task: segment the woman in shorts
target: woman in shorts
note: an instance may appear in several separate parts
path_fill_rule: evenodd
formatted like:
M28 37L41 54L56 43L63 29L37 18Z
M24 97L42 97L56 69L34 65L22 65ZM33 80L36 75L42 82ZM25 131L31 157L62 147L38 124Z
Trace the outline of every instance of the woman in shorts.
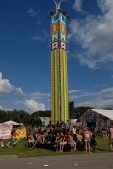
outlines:
M91 148L90 143L92 135L91 131L89 131L88 127L84 133L84 137L85 145L85 149L86 153L88 150L90 153Z

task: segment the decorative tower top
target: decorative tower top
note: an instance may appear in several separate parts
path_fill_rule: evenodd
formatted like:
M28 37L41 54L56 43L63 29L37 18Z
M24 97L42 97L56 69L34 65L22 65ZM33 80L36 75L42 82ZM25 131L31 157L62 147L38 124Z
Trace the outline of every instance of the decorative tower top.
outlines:
M65 1L67 0L60 0L58 3L58 0L57 1L56 3L56 0L54 0L56 7L56 12L57 14L60 9L61 2Z
M73 3L68 0L60 0L58 3L58 0L54 0L54 2L56 6L56 12L57 14L59 10L60 12L60 6L62 2L66 2L71 4L74 10L74 6Z

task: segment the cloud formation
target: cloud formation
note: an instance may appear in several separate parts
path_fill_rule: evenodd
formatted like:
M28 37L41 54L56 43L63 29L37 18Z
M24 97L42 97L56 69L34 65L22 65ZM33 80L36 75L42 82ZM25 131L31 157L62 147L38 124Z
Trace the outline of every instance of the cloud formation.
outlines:
M73 19L69 25L71 33L69 36L71 38L76 41L76 43L80 46L80 50L76 52L76 56L79 60L81 64L86 65L90 68L96 68L100 66L100 64L104 64L104 63L113 61L113 16L113 0L107 0L109 1L103 0L97 0L98 4L98 8L99 7L101 12L100 15L97 16L91 15L86 16L84 19L75 20ZM79 5L81 10L81 4Z
M12 92L14 88L14 86L10 83L8 79L3 79L2 74L0 71L0 95L5 95Z
M6 95L13 92L18 94L22 96L26 95L25 94L23 90L19 87L16 88L15 86L10 83L8 79L4 79L1 72L0 73L0 95Z
M0 106L0 110L4 110L3 106L1 104Z
M70 98L72 100L76 99L76 107L77 106L88 106L96 108L113 108L113 87L109 88L106 88L102 90L93 92L79 91L79 93L73 94L75 93L70 93L69 99ZM86 101L82 101L78 102L77 99L79 99L80 98L82 100L88 100ZM86 98L88 99L85 99Z
M36 98L40 99L38 98L43 99L51 97L50 96L50 94L48 93L43 93L37 92L33 92L32 94L31 92L31 97L36 99Z
M74 3L73 7L76 11L81 12L82 10L82 1L84 0L75 0Z
M40 10L36 11L32 8L28 8L30 9L26 12L29 14L31 15L29 16L37 16L37 13L38 15L40 11L38 11Z
M95 99L91 101L89 101L78 103L77 102L76 106L89 106L90 107L103 109L104 108L112 108L113 110L113 106L112 102L113 104L113 99L109 99L105 100L101 99Z
M41 110L43 111L46 110L45 105L43 103L39 103L37 102L33 99L29 100L25 100L24 105L32 112L33 112Z
M16 88L17 95L18 94L22 96L25 96L25 94L23 90L19 87L20 88Z
M37 34L32 36L32 40L38 42L44 42L49 38L49 34L45 31L44 31L40 34L42 35Z
M69 94L78 93L81 91L79 90L69 90Z

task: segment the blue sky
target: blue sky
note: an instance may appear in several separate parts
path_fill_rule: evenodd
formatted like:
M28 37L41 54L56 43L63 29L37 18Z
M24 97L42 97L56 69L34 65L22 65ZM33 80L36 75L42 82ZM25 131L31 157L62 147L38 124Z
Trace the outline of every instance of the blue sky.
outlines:
M37 0L1 0L0 3L0 71L0 109L10 110L15 109L23 109L31 113L38 110L50 109L50 49L49 44L50 40L50 20L46 18L49 14L49 11L55 9L54 0L48 0L41 1ZM69 100L74 102L76 106L90 106L96 108L113 108L113 32L113 0L70 0L71 3L62 2L61 8L66 10L70 18L68 21L68 68L69 90Z

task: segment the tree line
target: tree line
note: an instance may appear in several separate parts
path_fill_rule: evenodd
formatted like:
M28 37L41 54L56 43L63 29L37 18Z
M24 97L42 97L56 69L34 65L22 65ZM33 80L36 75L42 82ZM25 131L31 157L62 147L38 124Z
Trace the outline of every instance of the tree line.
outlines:
M35 125L38 123L42 124L41 123L40 117L51 117L51 110L42 111L38 111L34 112L31 114L23 110L11 110L13 111L0 110L0 123L11 120L19 123L23 123L24 125L28 125L30 124ZM83 115L88 109L91 109L91 107L87 107L81 106L82 107L78 107L74 108L74 112L73 113L75 114L75 118L77 118L77 119ZM107 110L109 110L112 108L107 108Z
M11 120L14 121L18 123L23 123L25 125L34 124L38 122L39 120L40 122L40 117L50 117L51 113L51 112L50 110L42 111L38 111L31 114L23 110L11 110L13 111L0 110L0 123Z

